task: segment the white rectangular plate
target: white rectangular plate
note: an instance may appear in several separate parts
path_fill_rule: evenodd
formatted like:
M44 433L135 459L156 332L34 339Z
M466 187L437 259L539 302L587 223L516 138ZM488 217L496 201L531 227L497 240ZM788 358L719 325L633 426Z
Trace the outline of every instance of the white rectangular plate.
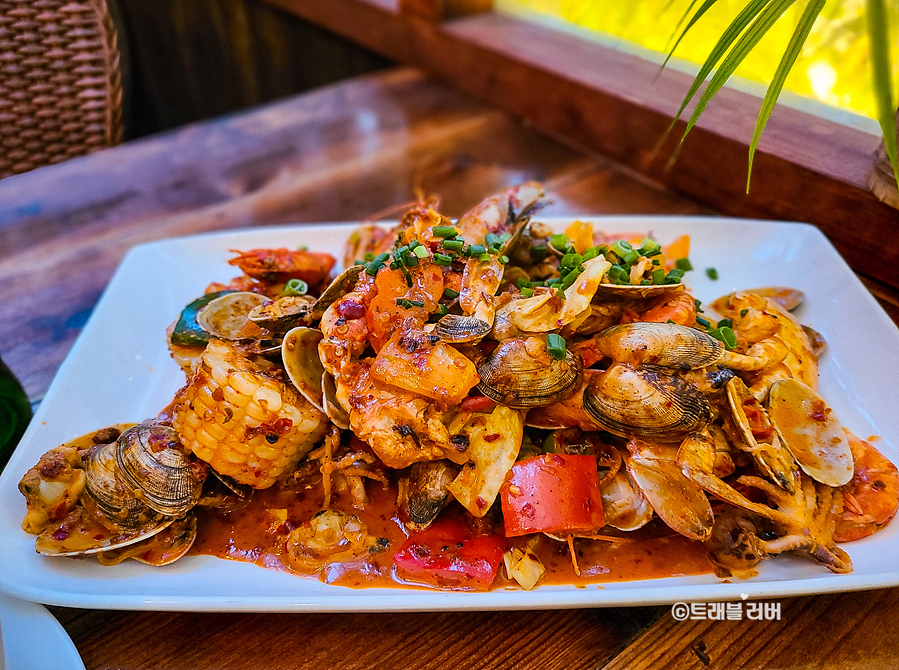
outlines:
M135 247L125 257L52 385L0 481L0 545L3 549L0 589L16 597L49 604L91 608L214 611L305 611L519 609L636 605L786 596L899 586L899 521L870 538L845 545L856 567L850 575L835 575L813 562L784 555L765 562L756 578L728 583L707 575L586 586L544 586L529 592L509 588L485 593L457 593L410 589L349 589L263 569L251 564L206 557L189 557L165 568L152 568L133 561L105 568L93 560L49 559L34 553L34 538L19 528L26 506L16 487L21 476L48 448L115 422L137 422L157 414L184 382L183 374L167 354L164 330L211 281L227 281L238 272L226 263L232 249L305 245L337 255L352 226L332 224L246 230L167 240ZM899 373L899 331L817 228L803 224L688 217L583 217L605 232L647 231L665 245L681 234L690 234L692 271L684 283L705 303L736 289L783 284L803 290L808 298L797 316L823 334L828 346L821 363L820 391L846 427L862 437L882 436L875 444L895 462L899 462L899 424L895 388ZM561 229L573 218L543 219ZM709 280L704 269L717 268L718 281Z

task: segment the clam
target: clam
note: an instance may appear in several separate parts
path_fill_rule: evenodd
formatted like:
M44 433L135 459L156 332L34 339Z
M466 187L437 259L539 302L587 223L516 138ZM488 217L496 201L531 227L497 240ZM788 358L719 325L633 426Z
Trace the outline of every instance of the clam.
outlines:
M434 333L447 343L466 343L479 341L489 333L492 328L491 324L475 317L451 314L447 314L435 324Z
M606 431L622 437L634 436L664 441L680 441L690 433L704 428L711 420L711 405L704 395L693 386L659 368L648 366L637 368L616 362L603 373L595 376L583 391L583 406L589 416Z
M336 382L333 376L325 372L322 379L323 409L325 413L334 425L343 430L348 430L350 427L350 421L349 416L337 399L336 395L337 393Z
M286 333L281 346L282 360L286 371L292 383L303 396L307 400L319 410L324 412L323 381L325 371L318 352L318 344L323 338L323 333L319 330L303 327L296 327Z
M423 530L431 524L449 500L449 492L447 486L458 474L460 467L446 460L413 463L398 481L397 508L397 515L407 528L414 531Z
M564 359L557 359L549 354L545 337L534 336L523 338L511 338L500 343L477 367L481 380L477 388L485 395L503 405L514 408L527 408L551 405L564 399L575 392L583 376L583 365L579 355L567 349Z
M311 314L315 301L312 297L304 295L302 296L284 296L272 302L265 302L252 309L248 314L249 320L259 326L276 333L284 333L295 327L311 323Z
M804 293L800 290L787 287L775 286L743 290L744 293L751 293L770 299L779 304L785 309L789 311L794 311L803 303L805 298Z
M610 327L595 337L594 341L598 350L616 362L630 364L636 366L644 364L675 368L683 370L705 367L714 363L721 357L722 348L718 340L697 329L670 323L634 322Z
M325 311L329 306L352 290L359 278L360 273L364 270L364 266L360 265L354 265L347 268L339 275L335 279L321 295L315 303L310 314L310 318L312 322L320 320Z
M796 485L796 477L793 464L793 459L776 435L775 430L765 410L739 377L735 377L727 383L726 389L731 415L739 433L738 446L749 454L764 473L788 492L794 493Z
M100 552L97 557L99 562L104 566L115 565L131 558L145 564L155 566L162 566L171 564L188 553L197 538L197 518L192 514L166 525L161 531L148 538L144 538L137 542L126 546L120 545L116 548Z
M74 557L90 555L136 545L162 532L176 521L175 519L162 519L153 525L129 531L115 531L107 528L89 518L78 519L78 523L67 525L64 538L56 524L52 526L38 536L35 543L37 553L47 556Z
M215 337L227 340L254 339L262 336L262 330L248 318L252 310L270 301L265 296L250 292L234 292L225 294L211 301L197 312L196 319L199 326L205 331Z
M82 499L82 504L87 510L96 512L95 516L111 530L119 530L134 531L138 529L155 527L162 520L162 514L150 507L121 481L116 455L118 442L96 446L84 458L86 482L86 494Z
M202 480L192 465L176 431L168 426L150 423L143 423L127 430L118 439L115 454L118 475L122 483L153 510L166 516L181 517L196 504L201 494Z
M595 294L605 298L632 299L640 299L657 298L663 296L667 296L677 292L683 290L683 284L657 284L643 285L600 283Z
M854 463L847 436L836 416L819 395L806 385L794 379L786 379L774 383L771 387L768 400L768 409L771 420L778 434L803 471L817 481L832 487L844 486L852 479L854 472Z

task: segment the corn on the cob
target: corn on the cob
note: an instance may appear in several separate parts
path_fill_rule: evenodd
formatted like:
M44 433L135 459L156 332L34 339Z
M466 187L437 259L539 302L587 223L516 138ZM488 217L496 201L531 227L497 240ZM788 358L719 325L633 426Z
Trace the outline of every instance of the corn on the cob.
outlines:
M177 393L173 409L173 427L180 433L183 444L199 458L207 462L219 473L256 488L266 488L291 471L296 464L325 433L327 418L291 387L267 375L256 365L224 341L212 340L195 367L187 386Z

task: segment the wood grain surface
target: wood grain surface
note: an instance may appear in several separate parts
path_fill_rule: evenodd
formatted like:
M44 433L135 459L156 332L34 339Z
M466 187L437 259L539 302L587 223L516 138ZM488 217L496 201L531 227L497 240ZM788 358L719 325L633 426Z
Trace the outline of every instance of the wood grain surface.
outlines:
M205 123L0 182L0 349L34 400L41 397L124 253L134 244L165 237L228 228L303 221L356 220L407 203L421 193L440 195L445 212L456 216L501 187L527 179L541 179L556 199L548 213L714 213L706 207L665 189L610 160L554 141L492 108L473 102L411 69L396 69L333 86L236 116ZM851 595L785 600L783 622L674 623L666 608L596 609L533 612L366 614L211 614L94 611L52 608L80 650L88 669L189 668L547 668L551 669L705 667L695 650L700 641L715 668L758 668L783 657L791 668L898 667L899 654L889 642L897 637L897 589Z

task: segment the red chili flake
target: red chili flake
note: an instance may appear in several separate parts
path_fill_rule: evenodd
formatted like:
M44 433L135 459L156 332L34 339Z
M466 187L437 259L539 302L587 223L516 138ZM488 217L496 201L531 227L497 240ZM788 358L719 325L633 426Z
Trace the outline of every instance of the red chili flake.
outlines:
M69 529L63 526L57 529L52 535L53 539L58 541L62 541L68 538L70 534Z
M482 510L486 508L487 504L485 500L480 496L478 496L475 501L477 506L479 510Z
M495 442L497 440L501 437L500 434L489 434L491 435L486 435L484 436L484 440L489 443Z

